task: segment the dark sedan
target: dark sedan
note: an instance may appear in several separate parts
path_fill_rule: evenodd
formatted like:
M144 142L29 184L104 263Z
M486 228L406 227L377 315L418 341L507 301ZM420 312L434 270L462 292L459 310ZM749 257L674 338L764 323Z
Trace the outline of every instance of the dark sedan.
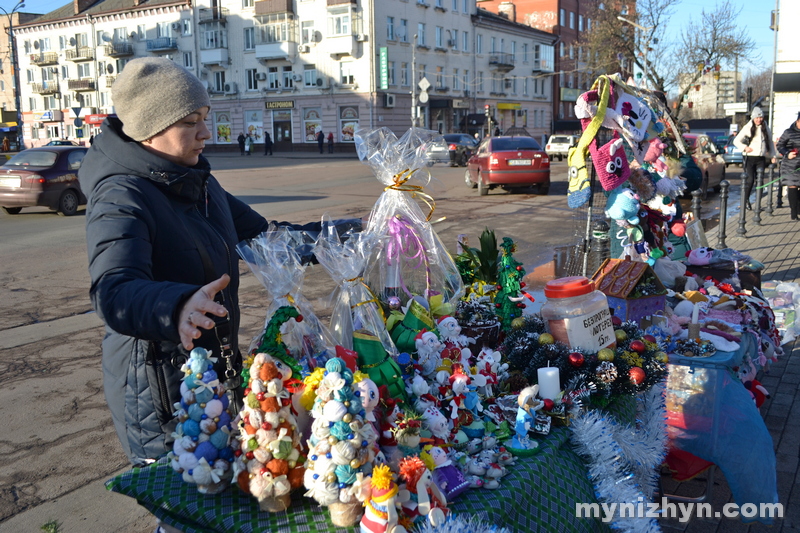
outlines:
M9 214L18 214L23 207L42 206L58 211L61 215L70 216L76 214L79 206L86 203L86 199L79 186L77 173L87 148L75 146L50 146L27 149L17 154L0 167L0 205Z
M477 147L477 141L474 137L467 134L453 133L455 134L446 134L443 136L448 146L450 161L451 166L466 166L469 159L473 154Z

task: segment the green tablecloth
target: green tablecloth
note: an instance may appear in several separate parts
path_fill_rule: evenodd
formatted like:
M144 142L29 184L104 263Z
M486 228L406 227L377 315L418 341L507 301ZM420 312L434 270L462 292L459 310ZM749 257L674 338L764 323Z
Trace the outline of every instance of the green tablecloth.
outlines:
M568 441L569 433L566 428L555 428L549 436L540 441L542 450L532 458L518 459L501 482L501 488L496 490L472 489L448 506L453 513L475 514L492 524L505 527L514 532L596 532L609 530L598 519L575 518L575 504L596 502L595 495L582 461L571 449ZM349 533L359 528L335 528L330 521L328 511L317 506L313 500L303 497L301 491L295 493L292 505L287 512L274 514L260 512L257 502L234 487L222 494L207 496L198 493L194 486L185 484L166 461L162 460L148 467L132 469L108 481L105 486L110 490L132 497L164 522L187 533L271 532L275 533L326 532Z

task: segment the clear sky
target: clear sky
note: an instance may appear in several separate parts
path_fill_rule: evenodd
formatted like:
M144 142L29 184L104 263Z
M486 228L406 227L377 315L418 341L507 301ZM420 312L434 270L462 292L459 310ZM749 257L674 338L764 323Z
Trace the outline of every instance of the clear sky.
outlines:
M739 18L740 24L747 28L757 47L756 57L750 58L750 62L760 67L767 67L772 64L773 52L773 32L769 29L770 13L774 8L775 0L731 0L731 4L742 9ZM677 9L676 14L669 26L667 38L677 40L680 34L680 29L690 20L695 17L699 17L702 9L713 10L717 0L682 0ZM23 11L46 13L71 2L64 0L27 0ZM13 8L17 3L12 0L0 0L0 6L8 10ZM762 69L746 63L740 65L740 70L746 72L748 68ZM781 0L781 2L789 2L798 0ZM223 0L223 4L228 1L241 1L239 0Z

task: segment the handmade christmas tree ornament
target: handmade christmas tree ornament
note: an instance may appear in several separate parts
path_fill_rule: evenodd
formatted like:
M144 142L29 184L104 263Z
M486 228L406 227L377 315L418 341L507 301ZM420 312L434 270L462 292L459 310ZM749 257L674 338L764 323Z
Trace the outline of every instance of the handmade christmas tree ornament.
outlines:
M521 263L514 258L513 254L516 250L516 246L510 238L504 237L500 246L502 251L497 273L498 289L494 300L497 314L504 330L511 330L513 319L521 317L524 306L523 301L526 297L526 293L522 289L522 279L525 275L525 271Z
M230 484L233 474L232 464L235 453L230 445L231 425L232 420L229 400L213 366L216 358L211 357L212 351L199 347L191 351L189 359L181 368L185 375L181 384L181 403L175 403L177 423L173 448L168 457L174 470L182 474L184 482L197 485L198 492L205 494L216 494L226 489Z

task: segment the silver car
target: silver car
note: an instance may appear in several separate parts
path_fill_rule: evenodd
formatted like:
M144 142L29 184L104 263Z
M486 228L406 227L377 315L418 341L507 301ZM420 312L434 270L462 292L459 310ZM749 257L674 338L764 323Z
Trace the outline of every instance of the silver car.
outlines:
M724 148L722 156L726 167L733 164L743 165L743 155L740 149L739 149L734 145L732 140L729 140L726 144Z

